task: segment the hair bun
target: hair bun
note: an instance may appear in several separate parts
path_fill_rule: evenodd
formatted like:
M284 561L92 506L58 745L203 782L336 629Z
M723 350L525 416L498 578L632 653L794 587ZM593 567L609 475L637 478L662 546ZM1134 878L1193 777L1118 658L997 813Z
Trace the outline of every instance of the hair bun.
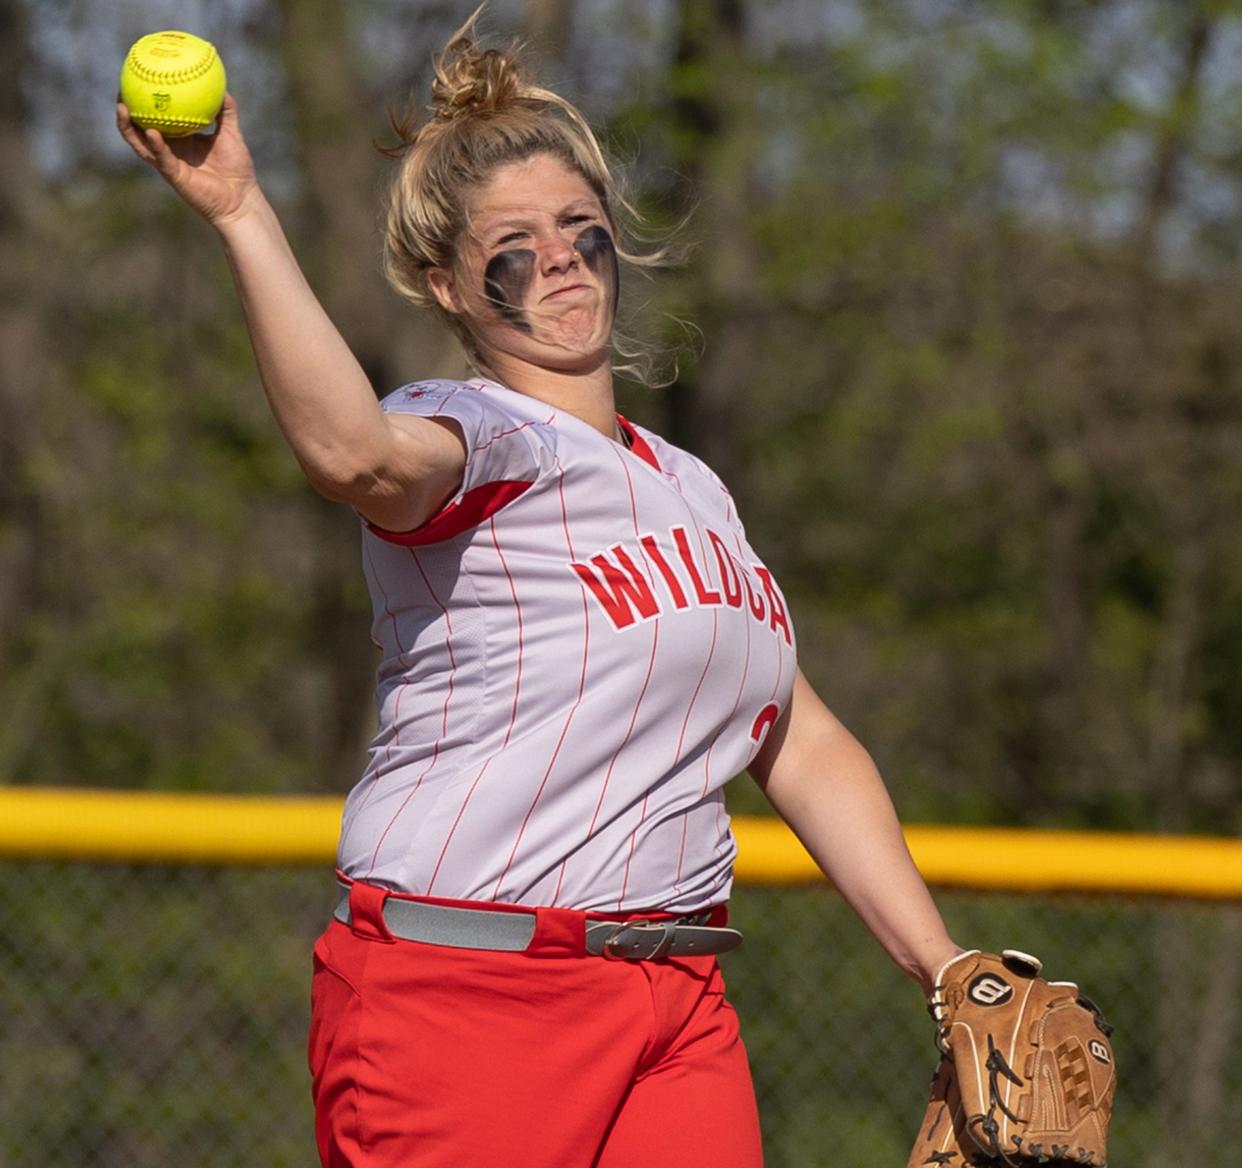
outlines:
M434 58L435 75L431 85L432 97L431 110L436 119L450 120L467 114L485 115L503 108L521 95L525 87L515 55L504 53L494 49L480 50L472 38L471 31L468 25Z

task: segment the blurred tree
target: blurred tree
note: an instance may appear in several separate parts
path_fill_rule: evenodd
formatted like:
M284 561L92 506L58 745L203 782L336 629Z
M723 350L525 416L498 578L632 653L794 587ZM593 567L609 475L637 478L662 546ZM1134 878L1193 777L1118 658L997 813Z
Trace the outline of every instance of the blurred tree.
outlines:
M564 57L571 41L573 6L570 0L525 0L523 11L523 39L547 62L555 62Z
M39 218L38 186L25 130L28 122L20 88L21 62L29 49L24 5L7 0L0 4L0 200L0 247L7 258L0 272L0 426L0 644L10 648L0 688L0 705L18 716L0 723L0 775L7 774L21 724L27 723L34 674L29 670L31 650L25 631L25 614L30 611L40 590L40 499L30 476L30 464L36 441L36 402L45 345L45 295L32 292L31 280L38 280L43 267L38 262L45 229Z
M740 473L736 450L744 419L752 418L755 331L758 263L750 237L755 210L753 171L756 163L758 96L754 66L746 60L744 42L746 8L739 0L679 0L674 62L670 73L671 99L663 132L670 141L671 165L681 181L681 202L696 205L695 230L703 241L687 310L707 340L700 357L667 391L668 430L673 441L701 455L727 482L734 483Z
M638 198L665 220L693 207L698 260L667 285L666 303L699 321L707 340L670 393L638 407L720 469L797 608L804 666L879 757L908 816L1214 829L1238 822L1242 567L1227 520L1239 504L1240 349L1231 314L1242 215L1242 90L1226 66L1242 32L1237 3L962 4L685 0L612 24L553 0L528 0L509 12L561 71L606 27L618 40L609 68L632 71L638 106L612 111L619 141L640 144ZM97 149L34 169L28 138L53 107L20 71L32 56L79 62L89 23L38 35L43 9L6 4L3 185L6 317L0 335L2 697L36 712L2 724L0 765L27 780L254 787L346 786L368 727L370 663L352 517L309 494L267 418L215 242L142 173ZM271 82L244 104L298 252L381 393L408 378L461 369L456 349L381 287L375 203L383 172L367 139L383 135L383 101L410 79L461 14L444 4L255 3L242 6L252 36L236 58Z

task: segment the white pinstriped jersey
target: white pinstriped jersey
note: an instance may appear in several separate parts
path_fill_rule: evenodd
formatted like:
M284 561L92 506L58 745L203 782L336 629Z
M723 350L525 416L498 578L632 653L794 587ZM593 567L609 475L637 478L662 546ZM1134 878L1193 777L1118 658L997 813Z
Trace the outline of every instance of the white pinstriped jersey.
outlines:
M462 488L441 512L416 532L400 535L364 528L364 565L374 604L373 636L383 652L377 695L379 725L367 768L347 800L337 864L346 875L417 895L607 911L695 911L728 898L735 848L723 802L723 785L748 765L767 730L789 701L795 669L794 634L784 598L748 544L726 489L701 460L626 422L629 450L567 412L489 382L422 381L386 398L385 411L452 417L462 426L468 451Z

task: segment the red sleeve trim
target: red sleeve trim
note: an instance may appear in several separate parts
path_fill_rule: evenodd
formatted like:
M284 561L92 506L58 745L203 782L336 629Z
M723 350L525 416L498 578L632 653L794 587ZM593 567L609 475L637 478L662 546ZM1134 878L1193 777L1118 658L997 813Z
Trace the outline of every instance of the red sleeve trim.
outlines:
M640 458L658 471L662 470L657 459L649 445L628 420L618 413L616 419L618 424L628 439L630 449Z
M460 499L448 504L424 524L410 532L397 533L388 531L368 522L367 527L376 536L388 542L404 546L422 546L447 540L470 531L521 495L533 484L526 481L504 480L483 484L464 493Z

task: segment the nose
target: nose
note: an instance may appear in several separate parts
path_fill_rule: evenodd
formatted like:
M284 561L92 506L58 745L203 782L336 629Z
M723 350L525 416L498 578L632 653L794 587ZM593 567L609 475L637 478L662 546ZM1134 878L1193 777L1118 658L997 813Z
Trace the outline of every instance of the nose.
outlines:
M545 241L541 251L541 265L545 274L555 274L567 271L577 263L578 257L573 242L560 232L552 232Z

